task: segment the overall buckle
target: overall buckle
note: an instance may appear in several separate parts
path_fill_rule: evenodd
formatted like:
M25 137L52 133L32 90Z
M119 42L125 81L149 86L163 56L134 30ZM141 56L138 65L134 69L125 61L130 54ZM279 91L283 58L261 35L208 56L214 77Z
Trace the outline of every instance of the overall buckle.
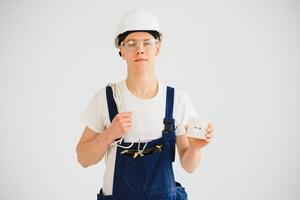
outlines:
M174 119L168 119L164 118L163 122L164 124L164 128L163 132L171 132L175 130Z

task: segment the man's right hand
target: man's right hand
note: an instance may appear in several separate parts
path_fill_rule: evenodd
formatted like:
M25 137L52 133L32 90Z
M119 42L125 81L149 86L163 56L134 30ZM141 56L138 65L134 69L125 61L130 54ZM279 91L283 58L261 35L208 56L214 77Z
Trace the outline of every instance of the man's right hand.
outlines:
M108 127L109 136L114 140L122 137L131 129L132 125L132 112L121 112L123 113L118 113L114 118L112 122L111 126Z

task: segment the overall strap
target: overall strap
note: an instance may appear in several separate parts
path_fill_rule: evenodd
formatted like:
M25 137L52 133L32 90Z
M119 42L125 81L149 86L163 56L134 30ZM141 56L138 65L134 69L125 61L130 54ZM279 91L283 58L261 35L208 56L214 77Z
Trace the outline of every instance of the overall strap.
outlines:
M107 103L109 112L109 116L111 123L113 119L118 113L116 103L113 97L113 92L112 87L108 86L106 86L106 95Z
M168 138L169 143L170 147L172 163L175 159L175 145L176 141L175 132L175 124L173 116L174 95L174 88L167 86L166 104L165 117L163 122L164 124L163 137Z
M174 98L174 88L167 86L166 104L165 111L165 117L163 123L164 121L164 132L168 132L170 133L174 131L175 127L173 116L173 112Z

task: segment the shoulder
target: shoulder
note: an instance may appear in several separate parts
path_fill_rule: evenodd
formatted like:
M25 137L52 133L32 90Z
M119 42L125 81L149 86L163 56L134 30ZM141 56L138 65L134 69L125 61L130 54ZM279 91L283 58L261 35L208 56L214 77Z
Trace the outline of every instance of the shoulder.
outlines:
M106 88L111 85L116 84L117 87L122 90L122 86L124 81L123 80L115 83L112 82L108 82L108 83L97 90L96 91L93 96L92 99L92 101L96 101L99 104L103 104L103 106L106 106L107 97L106 96Z
M186 110L187 108L191 103L191 101L189 97L185 92L180 89L175 89L174 100L174 104L175 110Z
M167 89L167 87L169 87L174 89L174 97L177 98L183 98L187 97L187 94L182 90L178 88L171 84L167 84L163 82L159 81L161 82L159 82L162 89L166 91Z
M174 101L175 105L177 103L181 103L186 101L190 99L189 98L186 92L185 92L181 89L178 88L171 85L162 84L165 86L166 89L167 87L168 86L174 89Z
M97 110L99 107L103 107L102 108L106 106L106 91L107 85L108 87L110 83L106 83L108 84L104 85L94 92L92 97L90 101L90 105L91 104L97 107Z
M103 86L97 90L94 94L94 98L101 99L106 98L106 88L111 85L115 83L113 83L111 82L108 83L104 86ZM116 83L115 84L119 87L122 85L122 81L120 81Z
M167 84L160 82L161 85L163 90L165 90L164 94L166 95L167 87L170 87L174 89L174 109L176 110L181 109L185 107L189 104L191 103L191 101L187 93L180 88L174 86L170 84Z
M174 95L176 99L183 101L187 98L188 98L188 96L183 90L176 88L175 89L175 94Z
M99 89L94 93L93 98L94 99L98 101L100 101L106 98L106 87L106 86Z

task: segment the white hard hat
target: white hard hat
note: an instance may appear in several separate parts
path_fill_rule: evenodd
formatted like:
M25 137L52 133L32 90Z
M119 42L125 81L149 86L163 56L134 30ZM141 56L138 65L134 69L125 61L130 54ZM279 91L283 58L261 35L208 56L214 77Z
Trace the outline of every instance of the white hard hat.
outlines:
M119 47L119 42L118 37L119 35L128 31L137 31L141 30L148 31L157 31L161 38L162 33L159 24L158 19L152 13L142 10L133 10L123 15L118 24L117 27L115 38L115 43L116 47Z

